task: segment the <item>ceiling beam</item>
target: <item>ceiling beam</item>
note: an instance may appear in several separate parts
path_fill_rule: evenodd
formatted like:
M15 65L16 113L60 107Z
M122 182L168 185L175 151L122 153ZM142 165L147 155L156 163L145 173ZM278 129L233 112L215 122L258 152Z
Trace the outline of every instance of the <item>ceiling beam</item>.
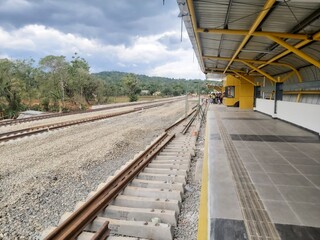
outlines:
M243 62L243 61L252 63L259 64L267 63L267 61L260 60L246 59L242 59L238 58L233 60L235 61L233 62ZM230 61L231 59L232 58L225 57L209 56L203 56L203 59L210 59L226 61ZM270 65L282 66L292 68L294 67L289 64L285 63L274 62L269 64L272 64Z
M282 51L283 52L268 60L267 61L266 63L259 66L257 67L260 69L267 65L268 65L277 60L287 55L292 52L289 50ZM298 49L312 42L312 40L304 40L300 42L293 46L294 48ZM313 35L314 40L315 39L319 39L320 37L320 31L319 31ZM255 71L253 70L249 72L251 73Z
M196 41L199 54L199 57L201 58L202 54L202 50L200 42L199 35L197 31L198 25L196 19L194 7L193 2L193 0L187 0L187 5L188 9L192 24L193 31L195 36L195 39ZM203 69L205 68L203 60L199 59L203 67Z
M302 82L302 78L301 75L298 70L297 70L292 66L289 64L285 63L273 62L269 63L266 61L261 60L245 59L234 59L234 62L244 62L258 64L267 64L267 63L271 65L280 66L289 68L297 75L299 82ZM224 61L229 61L232 59L230 58L225 57L207 56L203 56L203 59L219 60ZM249 74L255 71L254 69L250 71ZM259 67L256 68L260 69Z
M278 1L276 2L275 2L271 9L268 12L265 17L260 23L257 28L258 31L262 31L262 26L264 23L275 10L280 4L280 2ZM248 43L252 40L253 36L251 36L248 41L243 47L244 48L248 45L246 44L250 44Z
M312 64L319 68L320 68L320 62L317 60L311 57L307 54L293 46L284 41L283 40L273 36L269 36L269 38L283 47L289 50L289 51L294 53L301 58L306 61L307 61Z
M305 34L301 34L297 33L298 34L288 33L277 32L261 31L255 31L250 34L253 36L263 37L267 37L271 35L274 36L281 38L286 38L302 40L307 40L305 39L314 40L320 40L319 38L317 39L313 39L313 37ZM197 30L198 34L199 32L215 34L237 35L245 35L245 36L249 34L249 31L245 30L233 29L212 29L202 28L198 28Z
M270 75L269 74L265 72L260 69L259 69L253 65L248 62L243 61L244 64L251 68L256 70L256 71L260 73L270 80L274 82L280 82L278 81Z
M233 61L238 55L245 44L247 43L251 36L254 31L255 33L255 31L261 22L270 10L276 1L277 0L267 0L266 4L264 5L263 9L260 13L251 27L247 35L246 34L242 42L232 57L224 71L224 73L225 73L232 63Z
M235 75L239 76L240 78L250 83L251 85L252 83L255 87L257 85L254 83L255 82L251 80L245 76L235 71L233 71Z
M297 33L313 22L319 18L320 18L320 8L319 8L316 10L311 14L299 23L292 28L288 33ZM271 50L270 51L274 50L277 46L280 46L276 43L274 43L265 49ZM255 59L259 60L260 59L264 56L266 55L266 53L262 53L255 57Z
M216 72L223 73L224 69L225 68L215 68L207 67L206 70L205 74L206 73ZM236 71L241 73L245 73L244 71L240 70L232 70L228 69L227 72L228 73L233 73L233 71Z

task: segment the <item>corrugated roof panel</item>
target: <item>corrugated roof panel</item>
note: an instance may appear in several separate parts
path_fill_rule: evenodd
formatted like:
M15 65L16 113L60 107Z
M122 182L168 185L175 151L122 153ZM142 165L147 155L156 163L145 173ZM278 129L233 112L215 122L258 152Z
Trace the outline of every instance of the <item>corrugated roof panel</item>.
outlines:
M320 7L320 4L310 3L306 2L304 3L300 3L287 1L286 3L282 2L275 8L263 24L262 27L263 31L285 32L289 32L293 27L297 25L306 18L318 8Z
M233 35L227 35L229 36L224 35L223 38L223 40L221 44L221 49L220 56L223 57L232 57L234 53L234 49L236 49L240 44L242 42L243 36L236 35L232 36ZM230 49L233 49L233 51L230 51ZM229 50L226 50L227 49Z
M191 20L185 0L177 0L183 15L188 14L184 18L185 24L192 44L199 62L203 71L209 67L216 67L225 69L229 61L215 60L203 60L201 55L208 55L217 56L220 48L220 56L231 58L238 47L243 40L244 35L223 35L222 39L220 34L202 33L198 34L202 52L199 52ZM277 1L270 12L262 23L262 31L288 32L295 28L303 20L320 8L320 2L308 2L304 3L293 1ZM195 10L196 23L199 28L223 28L228 8L229 0L194 0L193 3ZM266 3L266 0L233 0L229 16L228 29L241 29L248 30L252 25ZM271 46L277 45L266 37L251 37L249 41L237 57L237 58L268 60L286 50L281 46L276 47L269 53ZM292 53L276 61L288 63L297 68L300 68L311 64ZM300 49L316 59L320 59L320 42L315 42ZM277 66L267 66L262 69L272 75L278 75L284 72L288 72L291 70ZM305 28L310 34L320 30L320 18ZM238 62L231 63L230 69L240 69L244 70L248 67ZM294 45L301 41L289 39L287 43ZM306 79L311 77L307 74ZM292 79L296 78L295 75Z
M205 1L194 1L194 5L196 16L197 14L198 27L203 28L223 28L224 24L224 21L228 7L228 2L230 2L226 0L224 1L219 1L218 3Z
M311 57L319 61L320 61L320 42L316 42L318 41L315 42L303 48L302 49L303 52L307 54Z
M304 29L299 32L300 33L304 33L304 30L309 33L313 33L319 31L320 27L320 18L319 18L313 22L309 25L304 28Z
M229 29L244 29L249 30L255 20L263 8L265 1L261 0L249 0L247 1L238 1L233 3L232 5L228 26L229 24Z

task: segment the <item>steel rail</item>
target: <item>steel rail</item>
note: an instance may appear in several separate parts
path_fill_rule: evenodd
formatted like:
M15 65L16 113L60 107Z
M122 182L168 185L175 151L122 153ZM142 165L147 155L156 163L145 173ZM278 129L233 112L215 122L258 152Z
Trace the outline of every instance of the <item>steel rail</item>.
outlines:
M195 107L199 107L196 109L194 109L194 111L192 113L196 111L196 112L192 117L184 128L181 133L184 135L189 129L192 124L198 115L200 111L200 108L198 103ZM203 103L202 106L204 105ZM205 110L206 112L206 109Z
M107 110L111 109L120 108L131 106L141 105L148 104L152 103L152 101L144 103L137 102L137 103L124 104L119 106L109 106L101 108L96 109L84 110L80 110L71 112L63 113L51 113L39 116L30 117L21 119L16 119L0 121L0 127L3 126L11 125L15 124L28 122L40 120L50 118L67 116L72 115L88 113L94 112ZM165 99L167 100L159 101L159 103L164 102L171 102L177 100L169 100Z
M111 113L104 115L103 115L87 118L82 119L56 123L37 126L8 132L0 134L0 142L4 142L15 139L31 135L49 131L50 130L52 130L80 124L96 121L108 118L114 117L139 111L143 109L157 107L165 104L168 102L162 103L164 102L156 104L155 104L144 107L135 108L131 110L123 111L116 113Z
M184 135L185 133L186 135L186 131L187 132L194 121L199 112L198 109L196 112L192 117L184 128L181 133Z
M151 145L133 161L109 182L91 198L86 202L76 211L46 237L45 240L68 240L75 239L85 228L88 224L92 222L103 209L107 207L116 196L133 180L135 176L139 174L160 151L176 136L174 135L170 135L165 132Z
M166 127L165 132L168 132L169 131L176 126L185 120L193 114L196 110L195 108L193 111L189 113L186 117L184 117L177 121L167 128Z
M123 111L121 112L94 117L78 120L63 122L52 124L44 125L33 127L23 129L0 134L0 142L4 142L10 140L19 138L39 133L46 132L50 130L67 127L69 126L76 125L84 123L91 122L108 118L122 115L130 113L137 111L138 110L131 110L127 111Z

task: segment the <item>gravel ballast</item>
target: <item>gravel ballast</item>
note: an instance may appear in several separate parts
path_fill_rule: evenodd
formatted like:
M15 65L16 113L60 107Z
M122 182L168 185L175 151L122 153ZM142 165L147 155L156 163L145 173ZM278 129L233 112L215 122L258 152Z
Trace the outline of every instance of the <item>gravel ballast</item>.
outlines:
M202 178L196 175L196 168L199 168L203 160L204 150L204 136L205 124L202 124L200 129L195 148L195 156L191 160L190 170L187 177L187 183L185 187L185 192L178 221L178 225L175 229L174 234L175 240L193 240L197 239L198 220L199 214L200 199L201 185L200 179Z
M5 143L0 146L0 239L38 239L42 231L49 226L55 226L64 212L73 210L76 202L84 200L90 191L95 190L99 183L103 182L126 162L137 153L141 151L167 127L174 122L184 114L184 102L179 101L172 104L167 104L163 106L91 123L74 126Z

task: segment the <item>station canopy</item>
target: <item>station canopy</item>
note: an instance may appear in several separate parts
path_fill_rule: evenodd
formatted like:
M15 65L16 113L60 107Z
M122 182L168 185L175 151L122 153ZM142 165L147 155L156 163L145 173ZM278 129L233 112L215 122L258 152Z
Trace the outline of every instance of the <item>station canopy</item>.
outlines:
M279 76L294 74L302 68L313 66L320 69L320 0L285 0L281 1L269 0L177 0L180 10L180 17L182 17L202 71L206 73L229 73L235 75L242 75L263 76L275 81L279 81Z

